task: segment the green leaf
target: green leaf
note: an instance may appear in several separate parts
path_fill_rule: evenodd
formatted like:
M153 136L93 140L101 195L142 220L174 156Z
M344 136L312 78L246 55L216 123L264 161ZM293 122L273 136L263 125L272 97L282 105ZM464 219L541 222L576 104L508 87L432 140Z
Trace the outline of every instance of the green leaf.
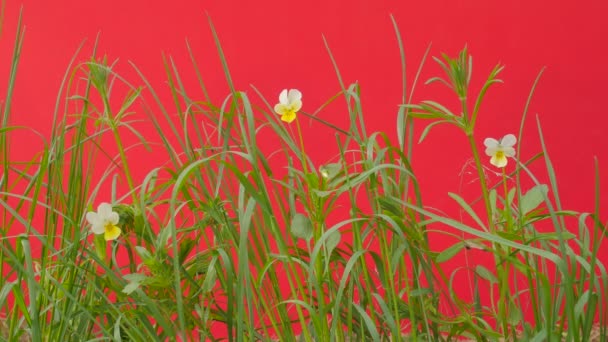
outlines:
M99 258L105 263L107 259L106 252L107 243L104 238L103 234L98 234L100 235L95 235L93 240L94 242L95 249Z
M295 237L300 238L306 240L310 240L313 235L313 226L311 220L306 216L302 214L298 213L294 215L291 221L291 232Z
M532 342L539 342L546 341L547 335L547 328L543 328L529 341Z
M129 282L141 282L149 277L146 276L146 275L138 273L130 273L132 274L127 274L122 277Z
M120 326L121 320L123 316L121 314L116 321L114 325L114 341L121 342L122 342L122 339Z
M499 231L495 233L497 234L497 235L508 240L516 242L522 241L524 239L522 235L521 234L508 232Z
M207 293L212 291L216 284L217 277L216 274L215 264L217 259L215 257L211 262L208 269L207 268L207 273L205 274L205 278L201 287L201 291L204 293Z
M6 282L2 287L2 289L0 289L0 307L4 305L9 295L12 291L12 288L18 283L15 281L13 282Z
M452 258L464 248L465 244L463 242L459 242L441 252L436 258L436 262L441 263L449 260Z
M320 166L319 171L322 177L329 180L335 177L341 171L342 165L341 163L331 163L324 165Z
M172 224L167 226L161 229L158 235L156 243L157 247L164 247L168 245L169 240L172 235L173 228Z
M449 117L454 117L455 115L448 109L444 106L437 102L428 100L422 101L421 105L423 108L433 112L438 112L442 114L444 114Z
M184 237L186 238L181 239L180 243L179 258L180 263L184 263L189 254L190 254L196 245L197 241L191 238L188 237Z
M448 195L452 198L457 201L461 208L467 212L483 230L487 231L488 230L485 226L483 222L477 215L473 209L470 206L463 198L458 195L454 193L448 193Z
M127 111L128 109L140 96L142 88L140 87L134 90L129 90L120 109L116 116L119 116Z
M477 265L475 269L475 273L480 277L488 281L492 284L498 283L498 281L494 274L489 270L483 266L481 265Z
M142 259L142 261L146 262L147 261L153 258L152 254L144 247L142 246L137 246L135 247L136 251Z
M543 203L546 196L548 192L548 188L546 184L542 184L534 187L529 190L522 196L521 201L521 210L522 216L530 212Z
M419 144L423 142L423 141L426 137L432 128L437 125L445 123L450 123L453 121L449 120L440 120L429 124L429 125L426 126L421 135L418 142Z
M307 184L312 188L318 188L319 186L319 178L317 174L315 173L307 173L304 178Z
M540 233L536 233L532 239L529 242L545 240L559 240L560 238L564 240L570 240L577 237L576 236L576 235L566 231L562 232L558 232Z
M515 194L516 190L515 188L511 188L508 193L507 196L508 204L511 205L514 201Z
M131 274L126 274L123 278L128 281L128 284L123 288L122 292L128 295L137 290L143 281L147 279L147 276L137 273L133 273Z
M130 294L139 288L140 284L140 282L130 282L132 283L128 283L123 289L122 292L128 295Z
M409 297L413 298L414 297L421 297L426 296L432 293L430 289L425 287L421 287L421 288L411 290L409 294Z
M590 298L590 294L589 290L586 290L580 297L574 307L574 309L575 317L579 318L584 313L585 307L586 307L588 303Z
M519 325L523 318L523 315L520 309L511 299L509 302L509 315L508 320L510 324L514 326Z
M341 233L337 230L335 230L328 236L326 240L327 254L330 255L335 248L339 243L341 239Z
M488 196L491 209L492 214L496 213L496 207L497 193L495 189L491 189Z

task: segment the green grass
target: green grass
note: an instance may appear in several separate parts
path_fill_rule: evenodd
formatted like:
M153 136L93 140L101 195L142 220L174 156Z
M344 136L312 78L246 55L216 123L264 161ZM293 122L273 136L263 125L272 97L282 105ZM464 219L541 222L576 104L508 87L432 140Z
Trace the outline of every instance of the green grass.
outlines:
M466 48L455 58L444 55L433 59L445 72L427 81L451 88L462 107L449 109L434 100L411 102L430 49L419 64L413 84L407 84L405 54L397 24L393 19L402 61L402 101L396 114L397 142L384 132L368 132L360 100L364 95L357 84L345 84L326 43L341 88L328 102L343 100L350 125L338 128L313 114L302 112L294 123L286 124L272 111L276 95L235 89L218 35L210 23L230 92L222 103L212 103L194 53L188 48L199 89L187 89L172 58L163 57L172 103L167 103L134 64L137 79L126 80L116 73L114 63L95 55L84 64L72 59L58 94L50 137L39 136L40 152L24 162L9 153L15 132L32 130L11 125L11 102L24 31L17 32L6 96L2 105L0 207L2 230L0 256L0 309L3 340L60 341L173 341L196 340L267 341L277 338L287 341L395 340L399 339L445 341L467 338L481 341L510 340L533 341L588 341L597 322L606 342L608 274L598 255L606 233L599 209L599 170L596 165L596 206L585 214L562 208L556 178L538 120L537 129L543 148L529 161L510 159L512 174L503 172L504 182L489 185L484 172L486 157L479 152L475 127L485 93L497 82L502 66L493 69L479 94L469 94L473 65ZM468 219L444 216L426 207L411 161L418 133L422 139L433 139L433 126L454 124L469 142L479 179L479 198L467 198L448 193ZM310 160L298 121L304 117L336 131L335 158L321 165ZM102 202L112 202L122 233L118 240L109 242L91 233L84 215ZM493 259L492 267L452 268L445 263L471 247L483 249ZM428 236L438 230L460 240L443 251L431 249ZM155 169L141 170L130 158L144 150L158 157ZM454 280L464 271L472 281L465 285L474 299L461 298L463 284ZM274 149L263 148L257 141L262 132L276 137ZM522 140L523 129L538 74L524 111L518 141ZM545 169L541 178L530 171L532 163ZM413 123L430 120L421 132L415 132ZM480 296L481 288L490 288L490 299Z

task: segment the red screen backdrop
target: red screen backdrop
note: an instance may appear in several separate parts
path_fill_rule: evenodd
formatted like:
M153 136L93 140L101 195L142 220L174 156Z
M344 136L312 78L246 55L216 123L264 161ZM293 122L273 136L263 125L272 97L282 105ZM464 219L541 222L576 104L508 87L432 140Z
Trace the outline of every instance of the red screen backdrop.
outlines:
M62 0L47 2L33 1L7 1L1 46L3 51L11 49L19 11L23 7L23 23L26 29L14 100L13 124L29 125L42 132L48 132L60 82L77 47L85 40L83 56L90 54L95 38L99 35L99 55L107 54L110 60L119 59L118 70L132 76L128 61L135 63L162 93L165 80L161 53L171 55L184 72L191 71L186 45L187 38L198 59L212 96L221 101L228 92L207 20L211 18L218 32L237 88L251 92L250 83L273 101L281 89L295 87L304 93L304 109L310 113L339 91L339 85L323 42L325 37L347 84L358 81L363 91L362 101L371 130L383 130L396 137L395 120L401 92L399 51L390 17L391 13L400 27L405 46L410 84L425 50L432 43L430 55L437 56L443 52L453 56L466 44L474 60L473 83L480 86L494 65L499 62L506 66L501 78L506 82L490 90L479 119L477 137L499 137L511 132L517 133L525 102L535 77L542 68L546 68L532 102L522 152L528 157L539 151L535 114L541 119L550 155L557 169L564 206L579 210L591 210L593 203L593 159L598 157L601 170L608 159L607 120L604 102L608 72L604 60L608 27L604 20L608 10L608 3L600 0L554 1L318 1L176 1L169 4L145 0L92 2ZM437 207L447 200L446 192L459 190L459 171L469 157L465 140L451 127L441 127L416 149L416 160L426 195ZM440 87L419 85L415 101L446 94ZM344 119L345 108L337 106L323 113L325 119L338 123ZM420 79L425 80L440 73L439 68L429 59ZM6 81L9 53L3 53L1 74ZM332 136L316 139L319 148L334 141ZM1 82L1 91L5 93L6 82ZM603 191L602 203L608 199Z
M110 61L119 60L116 69L128 79L138 79L129 62L136 64L165 100L170 101L162 59L163 54L173 58L188 86L197 87L186 45L187 39L196 57L211 95L219 104L229 93L208 22L209 17L218 32L236 87L254 98L253 84L273 104L282 88L297 88L303 92L304 111L313 112L341 89L324 42L325 38L346 83L359 82L368 131L385 131L396 140L396 118L402 90L399 50L390 14L398 24L404 41L409 86L427 47L431 44L429 56L455 55L466 45L473 57L473 92L479 89L494 66L500 62L506 66L500 78L505 81L490 90L480 113L476 133L480 146L486 136L499 138L508 133L517 134L528 94L538 73L545 68L531 104L522 142L522 160L541 151L535 117L541 122L549 154L556 169L563 207L580 211L594 211L594 158L599 159L601 209L606 220L608 153L608 113L606 109L608 70L605 59L608 33L608 2L603 0L525 1L438 0L418 1L361 0L305 1L188 0L171 2L144 0L107 0L102 2L66 0L44 1L27 0L23 2L8 0L5 9L5 20L0 43L0 94L6 94L9 59L19 11L22 7L25 38L17 79L12 114L12 125L29 125L47 137L60 84L69 62L80 44L84 42L79 61L91 55L95 39L99 37L98 56L107 55ZM427 205L450 213L457 209L447 192L479 194L479 188L466 165L472 156L463 133L450 126L439 126L420 144L414 147L414 165ZM303 127L309 153L317 163L325 162L337 152L334 135L306 122ZM429 99L442 100L453 96L437 85L424 86L424 80L440 74L440 68L429 58L422 72L413 102ZM348 121L344 101L337 101L319 115L340 127ZM25 140L13 147L17 154L30 155L37 150ZM142 175L148 171L150 156L141 155Z

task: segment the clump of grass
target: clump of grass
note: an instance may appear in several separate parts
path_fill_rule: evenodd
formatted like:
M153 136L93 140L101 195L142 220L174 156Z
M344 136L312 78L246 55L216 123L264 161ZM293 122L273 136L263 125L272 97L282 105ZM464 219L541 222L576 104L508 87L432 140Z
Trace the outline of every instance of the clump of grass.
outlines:
M128 81L115 72L115 64L97 56L79 65L74 58L60 89L50 137L41 138L41 152L25 163L14 161L9 153L12 132L21 128L10 125L10 102L23 35L18 31L8 93L3 106L0 135L3 175L0 184L2 215L0 309L7 318L2 327L5 340L60 341L104 340L133 341L221 340L380 341L406 336L411 340L451 341L466 338L480 340L582 341L597 335L606 342L606 299L608 276L598 254L606 229L600 220L599 203L591 214L562 209L554 170L538 123L542 149L532 160L509 159L515 170L502 169L503 183L488 184L474 127L486 92L499 81L500 65L493 69L479 94L469 94L473 64L466 48L456 57L434 58L445 73L425 82L442 84L453 90L462 107L450 109L431 99L414 104L412 95L426 55L410 88L407 83L405 58L397 24L393 21L402 55L403 100L397 113L397 142L383 132L368 132L360 100L363 95L357 84L345 85L328 47L340 83L339 96L345 99L349 127L337 127L315 115L300 111L292 124L282 122L265 96L255 88L256 101L235 88L216 32L210 22L230 91L222 104L212 103L191 49L192 70L199 80L201 99L184 86L177 66L169 56L163 60L173 104L165 103L135 65L131 65L141 79ZM420 139L432 138L432 128L440 124L455 124L469 143L480 183L478 200L450 194L473 224L428 210L410 161L415 147L413 121L431 119ZM335 159L320 164L310 157L298 122L303 115L336 131ZM466 248L479 248L493 258L493 266L465 269L471 276L472 301L458 296L457 272L443 265ZM86 214L107 201L118 216L119 239L105 241L102 235L91 236ZM442 252L430 249L429 234L438 226L451 228L450 234L467 236ZM150 152L158 166L139 176L131 155ZM550 184L541 184L528 165L543 162ZM273 134L278 142L272 151L258 145L259 134ZM155 128L153 137L139 132L145 124ZM524 315L525 297L531 301L531 318ZM481 287L491 288L489 299L479 296ZM527 114L526 104L518 140Z

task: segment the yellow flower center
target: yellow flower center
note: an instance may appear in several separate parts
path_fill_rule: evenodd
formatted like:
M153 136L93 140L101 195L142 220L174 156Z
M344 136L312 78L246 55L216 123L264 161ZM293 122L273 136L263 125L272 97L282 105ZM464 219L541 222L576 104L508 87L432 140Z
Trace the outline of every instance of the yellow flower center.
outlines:
M104 237L106 241L115 240L121 233L122 232L120 228L110 223L109 223L104 226L105 230Z
M496 159L500 160L504 158L505 158L505 156L504 151L497 151L496 154Z
M114 231L115 227L113 224L109 223L105 225L105 232L106 234L110 234Z
M288 106L290 107L286 108L281 117L282 121L289 123L295 120L296 118L296 112L292 106Z

